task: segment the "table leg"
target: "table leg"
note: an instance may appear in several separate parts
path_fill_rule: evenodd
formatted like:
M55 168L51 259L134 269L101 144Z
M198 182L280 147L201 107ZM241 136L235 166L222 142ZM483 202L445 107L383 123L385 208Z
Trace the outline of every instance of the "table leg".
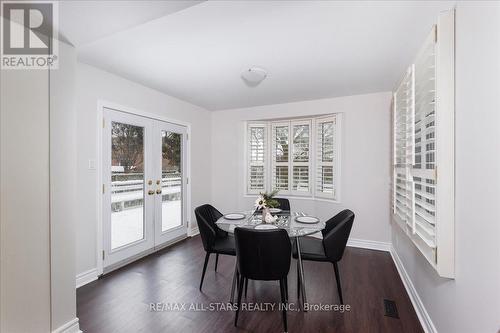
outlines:
M302 260L301 256L300 245L299 237L296 237L297 249L298 257L298 261L300 277L300 282L302 297L302 308L304 312L307 312L304 307L305 304L307 304L307 301L305 289L305 285L304 272Z
M235 269L234 271L232 285L231 290L230 303L234 303L234 295L235 287L237 280L236 282L237 272L237 264L235 264Z

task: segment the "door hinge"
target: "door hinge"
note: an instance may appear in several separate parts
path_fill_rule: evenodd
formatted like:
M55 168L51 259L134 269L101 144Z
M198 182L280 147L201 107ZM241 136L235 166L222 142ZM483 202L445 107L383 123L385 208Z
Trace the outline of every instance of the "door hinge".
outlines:
M103 249L102 254L102 259L104 262L105 258L105 252Z
M434 31L434 41L436 44L438 39L437 30L437 26L435 26Z
M104 195L105 191L105 184L102 184L102 192Z
M187 176L186 180L186 184L189 184L189 178Z
M190 134L186 133L186 140L189 140L189 135Z
M434 261L437 266L438 260L438 256L437 252L438 250L436 246L434 253L435 259Z
M105 118L103 118L102 125L103 128L105 128Z

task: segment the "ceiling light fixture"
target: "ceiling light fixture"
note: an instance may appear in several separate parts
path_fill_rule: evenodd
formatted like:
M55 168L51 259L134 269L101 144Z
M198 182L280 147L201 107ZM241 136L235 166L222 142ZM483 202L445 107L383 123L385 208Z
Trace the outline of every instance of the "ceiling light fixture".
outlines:
M257 67L251 67L241 73L241 77L244 82L250 87L254 87L261 83L267 76L267 71L261 68Z

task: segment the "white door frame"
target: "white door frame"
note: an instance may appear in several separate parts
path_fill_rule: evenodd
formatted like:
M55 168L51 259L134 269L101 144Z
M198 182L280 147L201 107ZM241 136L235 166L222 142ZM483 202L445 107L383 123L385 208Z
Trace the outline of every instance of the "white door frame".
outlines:
M102 209L103 201L102 184L103 174L103 138L104 110L105 108L148 118L186 127L188 139L186 143L186 172L185 176L186 182L186 203L185 201L187 216L187 236L191 236L193 223L192 219L191 196L191 124L187 122L177 120L144 111L105 100L99 99L97 102L97 135L96 175L96 216L97 225L96 231L97 235L96 244L96 252L97 274L98 276L103 274L103 251L104 249Z

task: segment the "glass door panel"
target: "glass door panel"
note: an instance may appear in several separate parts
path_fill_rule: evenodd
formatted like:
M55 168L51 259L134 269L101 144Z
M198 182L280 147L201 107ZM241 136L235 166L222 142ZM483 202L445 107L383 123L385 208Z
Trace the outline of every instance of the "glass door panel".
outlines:
M144 128L128 124L117 122L111 122L111 186L110 190L111 194L111 250L133 243L144 238Z
M104 109L103 140L102 152L103 164L102 174L103 180L102 188L103 196L102 212L103 230L103 266L107 267L120 262L147 250L154 246L154 194L152 176L152 136L154 122L150 119L110 109Z
M161 185L162 190L161 203L161 231L164 232L170 229L178 227L183 224L182 220L183 216L182 211L182 197L183 193L182 186L182 134L161 130L162 144L162 157L161 174L162 178Z
M154 148L157 163L156 193L161 195L155 195L155 231L155 244L160 245L165 244L180 237L185 236L187 232L186 209L186 185L185 178L186 174L185 170L186 164L186 148L187 131L186 127L165 122L156 122L155 138L156 144Z

